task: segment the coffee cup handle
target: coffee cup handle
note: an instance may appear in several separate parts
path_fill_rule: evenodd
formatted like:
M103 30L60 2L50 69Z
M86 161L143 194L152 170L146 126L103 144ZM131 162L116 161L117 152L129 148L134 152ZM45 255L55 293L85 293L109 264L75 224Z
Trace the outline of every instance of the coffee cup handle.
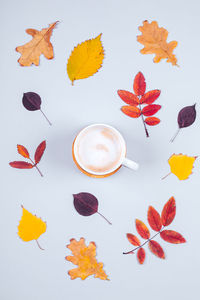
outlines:
M126 167L134 170L138 170L139 166L137 163L127 158L124 158L122 165Z

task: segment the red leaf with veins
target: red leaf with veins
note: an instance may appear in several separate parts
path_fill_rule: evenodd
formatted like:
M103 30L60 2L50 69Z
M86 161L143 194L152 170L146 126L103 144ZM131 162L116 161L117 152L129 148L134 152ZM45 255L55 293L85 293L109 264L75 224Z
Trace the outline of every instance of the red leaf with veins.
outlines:
M161 219L163 226L167 226L171 224L175 216L176 212L176 205L174 197L171 197L168 201L164 206L161 214Z
M141 264L143 264L145 259L146 255L144 248L140 248L139 250L138 248L137 254L138 262Z
M139 100L137 96L130 92L123 90L118 90L117 92L120 98L126 103L133 106L137 106L139 104Z
M140 73L139 71L135 77L133 87L133 89L136 95L140 96L144 95L144 94L146 90L146 84L144 76L141 71Z
M159 90L152 90L148 92L141 97L140 102L142 104L152 104L160 95L161 91Z
M147 216L149 224L153 230L158 231L160 231L162 227L162 224L160 214L151 206L150 205L148 211Z
M135 220L136 228L137 231L139 235L140 234L141 237L145 239L149 239L150 238L150 234L149 230L145 224L141 221L137 219Z
M33 168L33 165L30 163L29 163L22 161L14 161L9 163L11 167L21 169L29 169Z
M128 116L134 118L138 118L141 114L141 112L139 108L135 106L125 106L121 107L122 112Z
M138 236L132 235L134 234L127 233L127 238L130 243L135 246L140 246L140 240L136 237Z
M35 152L34 159L35 159L35 163L38 164L40 162L41 158L42 157L46 147L46 141L44 141L40 143Z
M175 244L184 243L186 242L185 238L179 233L175 231L171 230L163 230L160 234L161 238L167 242Z
M161 105L158 105L152 104L150 105L145 106L142 110L142 114L145 116L151 116L158 112L159 109L160 111Z
M144 121L147 125L152 126L154 126L160 123L160 119L155 117L147 117Z
M165 259L165 255L163 250L159 243L153 240L152 240L150 241L149 241L148 245L151 252L155 255L160 258Z

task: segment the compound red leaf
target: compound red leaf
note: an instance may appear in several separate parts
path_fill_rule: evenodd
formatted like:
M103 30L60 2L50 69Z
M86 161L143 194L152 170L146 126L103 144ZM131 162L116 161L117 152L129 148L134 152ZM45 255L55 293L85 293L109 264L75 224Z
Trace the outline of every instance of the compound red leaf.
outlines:
M150 105L145 106L142 110L142 114L145 116L151 116L158 112L159 109L160 111L161 105L152 104Z
M142 248L140 248L137 252L137 258L139 263L142 264L143 264L146 256L145 250Z
M137 96L130 92L123 90L118 90L117 92L120 98L126 103L133 106L137 106L139 104L139 100Z
M176 212L176 205L174 197L171 197L168 201L164 206L161 214L161 219L163 226L167 226L171 224L175 216Z
M11 167L21 169L29 169L33 168L33 165L30 163L29 163L22 161L14 161L9 163Z
M160 258L165 259L165 255L163 250L159 243L153 240L152 240L150 241L149 241L148 245L151 252L155 255Z
M151 228L156 231L160 231L162 227L162 224L160 214L151 206L150 205L148 211L147 215L148 221Z
M17 149L19 154L26 158L29 158L29 153L27 149L22 145L17 145Z
M148 117L144 120L146 124L150 126L154 126L160 123L160 119L155 117Z
M34 159L35 159L35 163L37 164L39 163L44 152L46 147L46 141L44 141L40 143L35 152Z
M141 97L140 102L142 104L152 104L160 95L161 91L159 90L152 90L146 93Z
M127 238L130 243L135 246L140 246L140 240L136 237L138 236L132 235L134 234L127 233Z
M185 238L179 233L175 231L171 230L165 230L160 233L161 238L167 242L175 244L184 243L186 242Z
M144 95L146 88L146 84L144 76L140 71L135 77L133 87L134 91L136 95L140 96Z
M134 118L138 118L141 114L141 112L139 108L135 106L122 106L121 109L122 112L128 116Z
M138 233L141 237L145 239L149 239L150 237L150 233L148 227L141 221L137 219L135 221L136 229Z

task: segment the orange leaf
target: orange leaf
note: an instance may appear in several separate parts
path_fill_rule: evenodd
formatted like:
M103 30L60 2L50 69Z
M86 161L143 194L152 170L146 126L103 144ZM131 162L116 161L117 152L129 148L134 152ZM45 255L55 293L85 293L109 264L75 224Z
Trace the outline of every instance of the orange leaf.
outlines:
M143 104L152 104L160 95L161 91L159 90L152 90L143 95L141 99L140 98L140 103Z
M26 158L29 158L29 153L27 149L23 146L21 145L17 145L17 149L19 154Z
M35 152L34 159L35 159L35 163L37 164L39 163L44 152L46 147L46 141L44 141L40 143Z
M159 243L155 241L151 240L148 244L150 251L158 257L164 259L165 259L165 255L163 250Z
M33 168L33 165L30 163L29 163L22 161L14 161L9 163L11 167L21 169L29 169Z
M137 255L138 261L140 264L143 264L145 259L146 254L144 249L142 248L141 248L137 251Z
M149 239L150 238L150 234L149 230L145 224L141 221L137 219L135 220L136 228L137 231L139 235L140 234L141 237L145 239Z
M40 55L43 54L47 59L51 59L54 57L53 48L52 44L51 44L50 40L52 33L53 30L58 22L53 22L55 23L50 24L48 28L45 28L40 31L33 29L27 29L25 32L33 37L31 41L22 46L16 47L16 51L21 53L21 56L18 61L21 66L30 66L34 63L37 67L39 65Z
M174 197L171 197L165 205L164 205L161 216L161 219L163 226L167 226L171 224L175 216L176 212L176 205Z
M179 233L175 231L171 230L165 230L160 233L161 238L167 242L175 244L184 243L186 242L185 238Z
M147 125L152 126L156 125L160 123L160 119L155 117L148 117L144 120Z
M146 88L146 84L144 76L142 73L143 72L138 72L138 73L135 77L133 87L135 94L139 96L144 95Z
M134 234L127 233L127 238L129 242L135 246L140 246L140 240L136 237L138 236L132 235Z
M158 112L159 109L160 111L161 105L158 105L152 104L150 105L145 106L142 110L142 114L145 116L151 116Z
M118 90L117 92L120 98L126 103L133 106L137 106L139 104L139 100L137 96L130 92L123 90Z
M139 108L135 106L122 106L121 109L122 112L128 116L134 118L138 118L141 114L141 112Z
M150 205L148 211L147 215L149 224L153 230L158 231L160 231L162 227L162 223L161 221L160 214L151 206Z

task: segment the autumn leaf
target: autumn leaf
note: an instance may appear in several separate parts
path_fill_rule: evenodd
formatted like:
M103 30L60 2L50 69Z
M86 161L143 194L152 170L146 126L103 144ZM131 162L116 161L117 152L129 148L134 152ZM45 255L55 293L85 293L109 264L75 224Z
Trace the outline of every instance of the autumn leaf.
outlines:
M163 250L159 243L153 240L150 240L148 244L150 251L158 257L164 259L165 259L165 255Z
M146 88L146 84L144 76L142 73L143 72L138 72L136 76L135 77L134 81L133 88L134 91L137 96L141 96L144 95Z
M139 51L143 54L155 54L154 60L152 60L156 63L160 62L163 59L167 59L167 62L172 63L172 65L176 65L177 67L177 59L175 55L173 53L174 49L176 48L178 44L177 41L167 42L168 32L167 30L163 28L158 26L158 22L154 21L150 23L148 21L144 21L142 26L139 27L139 31L143 34L137 36L137 41L143 45L144 45L144 48Z
M147 217L149 224L153 230L158 231L160 231L162 227L162 224L160 215L157 211L156 209L151 206L149 206L148 213L147 212Z
M69 78L72 82L72 86L74 82L74 81L80 79L84 79L89 77L98 72L98 71L102 66L103 61L104 57L104 51L101 40L101 35L103 34L99 34L96 38L88 40L77 45L73 50L68 60L67 67L67 71Z
M122 106L121 109L122 112L128 116L134 118L138 118L141 114L141 112L139 108L134 106Z
M31 213L22 206L22 217L19 224L18 229L18 235L22 240L26 242L34 240L36 240L37 243L40 249L43 250L39 244L38 242L38 238L44 233L46 232L46 226L47 228L46 222L43 221L39 218Z
M142 114L145 116L151 116L158 112L159 109L160 111L161 105L150 104L150 105L145 106L142 110Z
M130 233L127 233L127 238L130 243L135 246L140 246L140 244L141 244L139 239L137 238L138 237Z
M35 159L35 163L38 164L40 161L43 155L46 148L46 141L44 141L40 143L35 152L34 159Z
M161 91L159 90L152 90L146 93L141 97L140 102L142 104L152 104L160 95Z
M79 241L74 240L76 239L71 239L69 245L67 245L67 248L71 250L73 256L66 256L66 258L65 259L69 261L78 266L77 268L71 269L68 273L72 279L80 278L84 281L89 275L94 275L95 278L99 278L103 280L109 280L108 277L103 269L103 263L98 263L96 259L96 245L94 242L90 242L89 246L86 246L84 237L83 239L82 237Z
M145 239L149 239L150 238L150 234L149 230L145 224L141 221L137 219L135 220L136 228L137 231L139 235L140 234L141 237Z
M142 264L144 263L146 255L144 248L139 248L137 252L137 258L139 263Z
M179 233L175 231L171 230L163 230L160 234L161 238L167 242L175 244L184 243L186 242L185 238Z
M137 106L139 103L139 98L134 94L130 92L123 90L118 90L117 92L120 98L126 103L132 106Z
M22 145L17 145L17 149L19 154L26 158L29 158L29 153L27 149Z
M161 219L163 226L167 226L171 224L174 219L174 218L176 214L176 205L174 197L171 197L168 201L164 206L161 214Z
M23 169L30 169L34 167L34 166L33 164L22 161L12 161L14 162L10 162L9 165L14 168Z
M152 126L154 126L160 123L160 119L156 117L149 117L144 120L144 121L147 125Z
M47 59L51 59L54 57L53 48L52 44L51 44L50 40L52 33L53 30L58 22L53 22L55 23L50 24L48 28L45 28L40 31L39 31L35 29L28 29L27 28L26 33L32 36L32 40L24 45L16 48L17 53L18 52L22 54L18 61L21 66L30 66L34 63L37 67L39 65L40 55L43 54Z

